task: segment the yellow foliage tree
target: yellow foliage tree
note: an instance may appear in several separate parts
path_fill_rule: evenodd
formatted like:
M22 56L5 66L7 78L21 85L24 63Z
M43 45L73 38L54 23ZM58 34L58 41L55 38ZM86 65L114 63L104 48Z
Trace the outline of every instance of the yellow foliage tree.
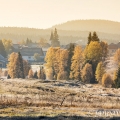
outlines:
M11 78L16 78L17 70L16 72L15 65L15 58L17 54L18 53L13 52L10 56L8 60L9 62L7 66L8 70L8 74L9 74Z
M108 87L112 87L113 82L111 76L107 73L105 73L102 78L102 86L110 88Z
M101 82L103 74L105 74L105 70L102 62L99 62L97 66L95 74L97 80L101 85Z
M33 73L32 69L30 69L28 75L29 78L33 78L34 73Z
M68 50L62 49L60 50L59 61L59 68L58 66L59 72L57 76L58 81L59 80L68 79L67 64L68 66L67 62L68 64Z
M87 62L83 69L81 73L81 77L83 82L88 83L90 83L92 78L93 78L93 74L92 65L88 63Z
M81 79L81 73L80 73L82 65L83 57L82 52L82 48L80 46L76 46L74 50L74 54L72 58L72 62L70 75L70 79L74 79L79 80Z

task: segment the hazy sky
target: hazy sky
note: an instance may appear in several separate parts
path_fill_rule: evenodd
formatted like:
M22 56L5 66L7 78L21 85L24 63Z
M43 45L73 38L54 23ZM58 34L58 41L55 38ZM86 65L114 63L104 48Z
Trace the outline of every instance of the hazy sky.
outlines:
M48 28L56 24L62 23L70 20L83 19L103 19L108 20L119 21L120 23L120 0L0 0L0 26L14 26L23 27L42 28Z

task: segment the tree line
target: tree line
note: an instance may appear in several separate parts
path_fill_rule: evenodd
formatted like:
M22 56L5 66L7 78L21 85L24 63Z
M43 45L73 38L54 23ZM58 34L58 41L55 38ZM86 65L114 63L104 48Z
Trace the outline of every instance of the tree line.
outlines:
M103 85L104 86L108 87L113 86L116 84L120 84L120 83L116 82L116 80L112 80L111 76L105 71L106 64L105 60L107 59L108 55L108 45L106 42L102 41L100 41L96 32L93 32L93 35L90 31L88 38L88 42L85 48L83 49L81 46L77 45L75 47L75 45L71 43L68 49L62 49L59 47L50 47L46 54L45 60L46 64L45 62L46 75L47 79L61 80L65 79L70 80L80 80L86 83L98 83ZM120 81L119 79L118 81Z
M45 61L44 68L41 68L37 73L37 70L34 74L28 62L22 59L22 57L20 53L12 53L9 58L8 69L8 73L11 78L24 78L27 76L30 78L44 79L57 80L79 80L85 83L97 83L101 84L106 87L120 87L120 65L118 68L115 72L114 78L111 78L111 75L107 73L105 69L106 65L106 60L108 56L108 44L105 42L100 40L96 32L91 33L90 31L88 38L88 42L85 48L83 48L80 46L73 43L71 43L68 49L63 49L59 47L50 47L47 52L45 57ZM120 61L117 57L119 56L118 50L115 55L117 59L118 60Z

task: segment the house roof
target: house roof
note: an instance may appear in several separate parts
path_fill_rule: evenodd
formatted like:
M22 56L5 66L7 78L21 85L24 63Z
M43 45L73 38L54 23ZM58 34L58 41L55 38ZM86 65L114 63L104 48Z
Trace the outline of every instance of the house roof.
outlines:
M0 53L0 61L6 61L6 60Z
M20 52L22 56L34 56L35 52L36 53L40 54L40 56L44 56L44 54L42 48L38 47L33 48L26 46L25 47L17 48L19 49L14 49L14 52Z

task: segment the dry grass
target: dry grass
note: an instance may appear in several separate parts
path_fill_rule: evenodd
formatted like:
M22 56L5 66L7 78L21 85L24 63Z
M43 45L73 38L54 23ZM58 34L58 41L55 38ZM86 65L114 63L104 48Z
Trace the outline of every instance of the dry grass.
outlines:
M96 110L103 109L109 109L111 110L116 109L120 109L120 89L108 88L103 88L102 86L98 85L85 85L87 86L81 85L78 81L78 83L71 81L53 81L33 80L25 80L19 79L11 80L12 79L8 80L0 81L0 108L1 106L0 112L0 116L7 115L15 116L16 115L25 115L29 113L30 115L34 114L35 116L38 115L43 115L43 114L48 116L53 115L57 115L63 113L67 114L68 115L72 114L77 115L82 115L84 116L89 114L91 115L95 115ZM82 108L87 108L87 111L86 109ZM32 112L29 111L32 110Z

